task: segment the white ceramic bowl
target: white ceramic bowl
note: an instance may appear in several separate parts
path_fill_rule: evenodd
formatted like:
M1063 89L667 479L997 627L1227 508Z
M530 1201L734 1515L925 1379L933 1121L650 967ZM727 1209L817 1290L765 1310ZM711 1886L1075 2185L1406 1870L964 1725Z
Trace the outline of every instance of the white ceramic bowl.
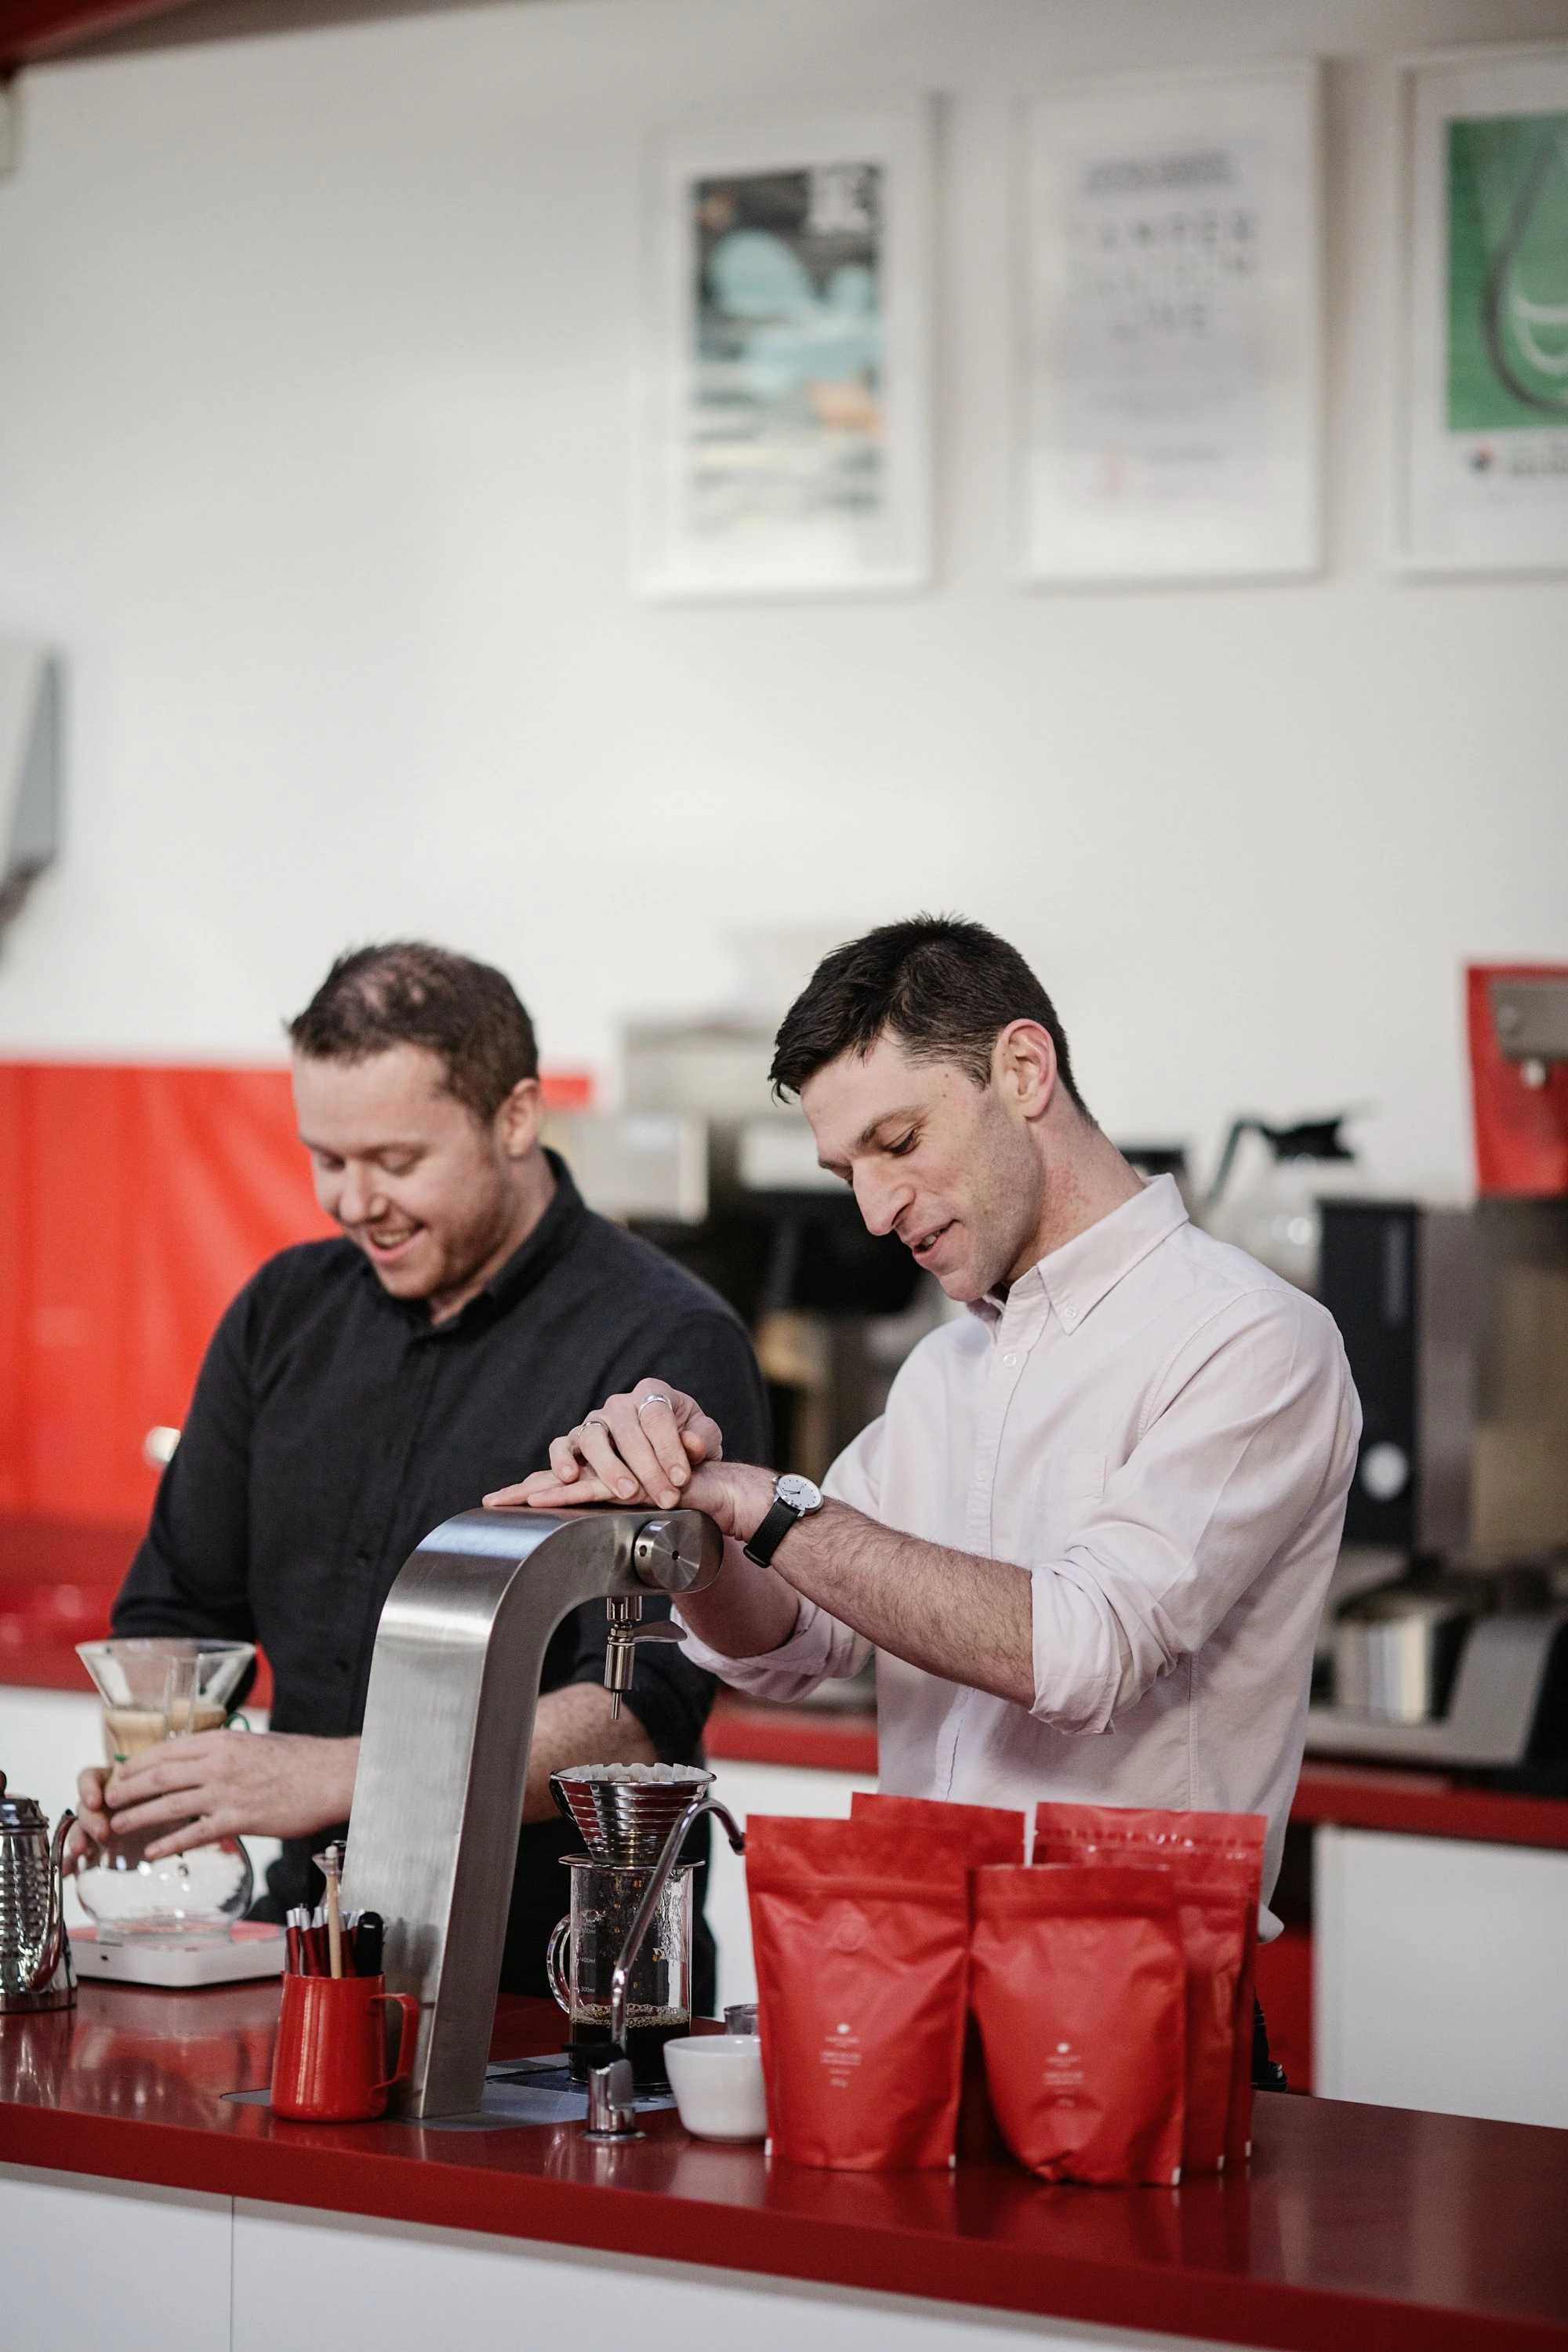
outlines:
M766 2137L767 2123L759 2037L713 2034L676 2039L665 2044L662 2054L683 2126L696 2137L733 2141L761 2140Z

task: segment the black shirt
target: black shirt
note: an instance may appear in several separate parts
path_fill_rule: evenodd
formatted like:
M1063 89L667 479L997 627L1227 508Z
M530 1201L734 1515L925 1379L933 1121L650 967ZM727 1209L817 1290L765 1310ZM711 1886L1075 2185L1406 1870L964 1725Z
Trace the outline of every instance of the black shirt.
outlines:
M258 1641L273 1667L273 1729L339 1738L360 1731L377 1622L389 1588L406 1558L431 1529L493 1489L548 1465L548 1444L612 1394L651 1374L699 1397L724 1430L727 1454L751 1462L768 1459L766 1398L745 1329L729 1306L665 1255L587 1210L561 1160L550 1155L557 1189L539 1225L492 1280L447 1323L432 1325L426 1305L390 1297L358 1247L345 1239L303 1244L268 1260L226 1310L206 1354L179 1446L161 1483L149 1529L113 1607L116 1635L187 1634ZM523 1828L502 1987L543 1992L542 1941L565 1903L560 1853L581 1849L567 1824L546 1822ZM639 1647L630 1704L662 1761L695 1761L715 1685L671 1643ZM566 1618L548 1650L542 1688L602 1680L607 1619L597 1601ZM269 1874L268 1913L316 1896L310 1854L331 1832L288 1843Z

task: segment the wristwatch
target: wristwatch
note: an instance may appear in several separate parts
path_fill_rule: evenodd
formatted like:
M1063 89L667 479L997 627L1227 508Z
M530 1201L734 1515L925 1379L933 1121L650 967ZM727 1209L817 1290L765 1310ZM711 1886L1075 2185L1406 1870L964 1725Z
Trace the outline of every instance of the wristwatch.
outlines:
M745 1556L760 1565L768 1565L786 1535L800 1518L821 1510L825 1497L816 1485L805 1477L790 1473L775 1478L773 1504L748 1542L742 1548Z

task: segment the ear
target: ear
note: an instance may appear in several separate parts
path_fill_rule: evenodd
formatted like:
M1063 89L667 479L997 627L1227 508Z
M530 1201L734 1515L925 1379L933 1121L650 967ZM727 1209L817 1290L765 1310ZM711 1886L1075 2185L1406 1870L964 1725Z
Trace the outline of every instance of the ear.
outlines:
M1048 1034L1038 1023L1025 1019L1010 1024L999 1033L993 1056L993 1078L1005 1100L1016 1106L1022 1116L1032 1122L1045 1116L1058 1092L1058 1067L1054 1045Z
M538 1146L543 1114L542 1090L538 1077L521 1079L496 1113L495 1129L504 1155L514 1161L523 1160Z

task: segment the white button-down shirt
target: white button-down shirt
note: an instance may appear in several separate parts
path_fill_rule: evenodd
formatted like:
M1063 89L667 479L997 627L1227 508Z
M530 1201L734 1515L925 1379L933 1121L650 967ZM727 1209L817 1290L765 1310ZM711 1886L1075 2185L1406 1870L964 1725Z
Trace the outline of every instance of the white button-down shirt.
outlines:
M921 1341L898 1374L886 1410L835 1463L825 1490L883 1524L956 1550L1021 1564L1032 1574L1035 1696L1031 1710L880 1655L878 1665L880 1786L899 1793L1031 1810L1037 1799L1268 1813L1265 1900L1274 1885L1302 1750L1315 1628L1338 1548L1360 1431L1360 1409L1336 1327L1323 1308L1246 1255L1192 1227L1173 1180L1164 1176L1021 1276L1003 1302L989 1298ZM687 1653L742 1691L786 1701L864 1663L868 1643L804 1598L793 1636L767 1656L732 1661L688 1636Z

